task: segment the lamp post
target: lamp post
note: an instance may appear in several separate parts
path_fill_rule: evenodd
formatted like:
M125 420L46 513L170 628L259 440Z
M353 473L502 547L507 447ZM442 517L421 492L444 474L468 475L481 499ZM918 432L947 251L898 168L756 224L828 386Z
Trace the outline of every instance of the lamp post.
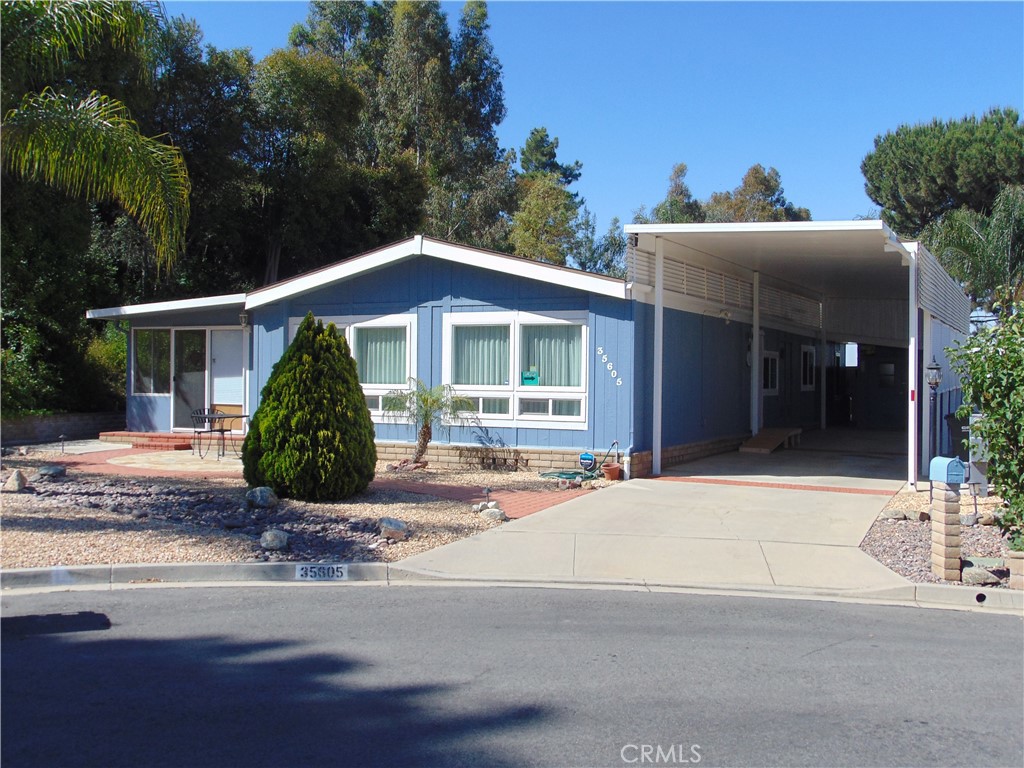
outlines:
M942 371L934 356L931 363L926 366L926 381L930 389L930 407L931 443L931 449L928 461L936 455L936 443L935 414L936 396L938 388L942 378Z

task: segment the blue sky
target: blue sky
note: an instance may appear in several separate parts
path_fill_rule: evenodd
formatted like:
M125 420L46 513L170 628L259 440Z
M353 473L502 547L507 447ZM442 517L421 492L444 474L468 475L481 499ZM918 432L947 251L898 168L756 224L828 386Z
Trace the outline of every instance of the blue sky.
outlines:
M1024 2L936 2L882 3L491 2L491 39L503 67L507 116L498 133L503 147L520 149L532 127L542 126L559 139L559 159L583 162L583 173L574 188L585 198L602 232L615 215L626 223L641 203L650 208L664 197L672 165L685 161L692 193L699 198L738 186L745 171L755 163L778 168L787 199L811 210L814 220L849 219L875 210L864 192L860 164L876 136L903 124L962 118L997 106L1024 109ZM249 46L257 58L286 43L290 26L306 18L306 2L167 2L167 14L195 17L208 43L220 48ZM462 3L444 3L455 31Z

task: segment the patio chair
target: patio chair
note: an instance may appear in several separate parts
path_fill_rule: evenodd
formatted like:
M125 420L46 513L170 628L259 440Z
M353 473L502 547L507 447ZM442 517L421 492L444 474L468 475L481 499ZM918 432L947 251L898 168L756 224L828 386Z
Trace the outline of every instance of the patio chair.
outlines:
M190 413L194 431L193 435L192 448L193 455L198 451L200 458L205 458L213 444L215 434L220 436L220 447L217 460L224 454L225 442L225 434L230 430L226 424L226 414L221 410L209 408L197 408ZM204 453L203 444L203 435L209 436L209 442Z

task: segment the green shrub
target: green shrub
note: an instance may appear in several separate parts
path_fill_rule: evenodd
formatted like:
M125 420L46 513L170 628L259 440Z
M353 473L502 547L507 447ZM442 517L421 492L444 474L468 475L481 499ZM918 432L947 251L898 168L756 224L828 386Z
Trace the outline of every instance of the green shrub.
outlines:
M126 387L127 335L115 323L107 322L101 335L90 340L85 351L85 369L83 373L90 381L92 392L91 401L97 410L120 410L125 407Z
M988 455L987 475L995 490L1008 506L1001 517L1000 525L1011 549L1024 552L1024 302L1001 309L999 323L993 327L980 328L974 336L949 351L953 366L960 376L965 400L957 414L965 418L976 408L982 416L971 425L971 435L985 442Z
M292 343L274 367L261 395L261 402L254 415L243 446L244 477L251 486L269 486L280 496L312 501L341 500L363 491L373 479L376 461L373 426L347 342L332 323L325 327L309 313L302 322Z

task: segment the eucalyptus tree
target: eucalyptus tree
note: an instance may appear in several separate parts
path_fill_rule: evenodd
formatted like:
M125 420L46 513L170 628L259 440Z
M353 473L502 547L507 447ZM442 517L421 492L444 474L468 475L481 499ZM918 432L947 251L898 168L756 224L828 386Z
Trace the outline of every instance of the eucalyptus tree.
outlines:
M625 234L618 218L613 218L606 233L598 238L596 231L596 218L584 205L575 227L577 234L571 255L573 266L586 271L622 278L626 276L625 256L627 245Z
M445 139L438 147L444 159L434 165L444 172L433 175L426 206L426 227L428 233L441 238L499 250L506 248L512 210L515 206L514 153L500 149L495 130L506 114L501 66L488 36L489 24L486 3L474 0L463 6L456 38L453 43L450 82L452 89Z
M730 192L715 192L702 206L706 222L759 222L782 221L807 221L812 218L809 209L796 207L784 197L780 173L773 167L766 170L761 164L755 164L746 172L740 185Z
M555 173L535 172L520 177L517 182L519 194L518 208L513 215L510 240L514 253L525 258L565 265L574 248L576 240L576 228L577 204L572 194L565 189L559 177Z

